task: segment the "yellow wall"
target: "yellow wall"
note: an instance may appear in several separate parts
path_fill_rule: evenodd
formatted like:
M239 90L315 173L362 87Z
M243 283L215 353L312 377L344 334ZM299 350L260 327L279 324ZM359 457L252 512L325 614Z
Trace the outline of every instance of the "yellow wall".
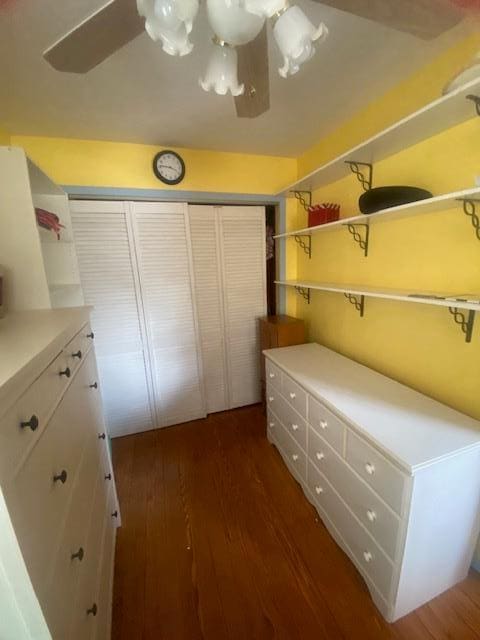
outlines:
M0 126L0 146L10 145L10 134L4 129Z
M479 419L480 414L480 317L477 318L472 344L468 344L446 309L426 305L367 299L364 319L340 294L312 292L312 302L308 306L298 295L295 302L298 315L307 321L310 339L321 343ZM453 211L378 224L372 227L369 257L365 259L344 228L320 234L312 239L313 255L311 261L288 240L288 252L297 254L297 279L404 288L414 290L480 291L480 244L469 221L458 206ZM480 120L474 119L375 165L374 185L410 184L427 188L436 195L450 191L475 186L474 177L480 174ZM392 91L299 158L300 176L438 96L442 86L479 48L480 40L477 36L463 43ZM357 201L362 189L353 175L313 193L314 202L337 202L342 205L341 217L358 214ZM306 214L291 213L305 226Z
M162 147L125 143L38 137L12 135L12 144L23 147L31 159L35 162L55 181L60 184L125 188L164 189L169 188L154 177L152 163L154 156ZM187 149L176 149L184 158L186 165L186 178L176 189L199 191L274 194L284 185L296 179L296 159Z

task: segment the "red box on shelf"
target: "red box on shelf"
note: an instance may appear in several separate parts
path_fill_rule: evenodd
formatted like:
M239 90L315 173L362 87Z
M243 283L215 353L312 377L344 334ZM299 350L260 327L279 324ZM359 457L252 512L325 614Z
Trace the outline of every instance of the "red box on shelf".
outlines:
M340 215L340 205L329 203L325 203L317 205L312 205L308 210L308 226L310 227L317 226L338 220Z

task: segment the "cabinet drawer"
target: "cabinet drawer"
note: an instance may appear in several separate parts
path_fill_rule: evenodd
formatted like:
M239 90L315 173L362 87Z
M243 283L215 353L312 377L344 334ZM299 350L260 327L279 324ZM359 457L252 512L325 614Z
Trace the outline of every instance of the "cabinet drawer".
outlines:
M307 394L302 388L287 375L283 373L282 376L282 392L284 396L302 417L306 419Z
M320 510L320 515L325 514L334 525L349 548L354 559L368 577L382 594L384 598L388 600L391 588L393 572L393 566L381 550L369 535L361 526L352 513L337 494L327 480L310 461L308 467L308 474L307 481L308 487L314 499Z
M274 410L278 418L284 427L303 449L305 452L307 447L307 427L306 422L286 401L283 397L278 397L275 401L275 406Z
M346 426L339 419L323 405L315 399L310 396L308 398L308 421L315 431L321 435L339 454L343 456L345 433Z
M347 460L357 472L398 514L402 515L403 496L404 492L405 478L401 471L396 468L379 452L349 430L347 432L347 451L346 456Z
M269 383L267 383L266 392L266 401L267 409L271 409L275 414L278 418L281 411L282 396L278 390Z
M336 486L340 476L343 471L343 463L335 452L325 440L320 436L309 426L308 441L308 456L310 461L324 474L334 487Z
M269 360L267 358L266 363L266 381L275 387L279 391L281 391L281 370Z
M14 474L16 469L21 465L45 429L48 421L55 407L61 398L70 381L66 375L59 375L67 367L64 355L60 354L34 382L28 389L0 420L0 478L2 482L9 481Z
M271 409L267 409L267 435L270 441L275 437L276 432L280 429L280 422L272 411Z
M97 624L97 632L95 640L110 640L110 635L112 604L113 571L115 548L116 529L112 522L107 522L104 535L104 540L102 558L102 564L99 593L98 597L99 603L99 608Z
M275 437L274 441L278 446L281 455L290 471L299 482L305 482L306 476L306 455L284 427L280 425Z
M65 360L72 374L77 370L81 363L85 358L92 346L93 342L92 333L90 324L89 323L82 328L82 329L66 346L64 349Z

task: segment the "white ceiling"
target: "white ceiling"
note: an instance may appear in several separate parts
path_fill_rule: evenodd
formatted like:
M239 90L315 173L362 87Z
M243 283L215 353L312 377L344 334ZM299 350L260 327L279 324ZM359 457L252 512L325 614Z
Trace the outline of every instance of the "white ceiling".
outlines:
M102 4L100 0L8 0L0 11L0 123L12 133L137 142L173 146L291 156L297 156L337 125L421 66L462 35L463 27L458 27L435 41L426 42L308 0L298 2L314 22L324 21L330 29L330 36L325 44L319 46L316 56L302 68L298 75L285 80L276 73L280 60L270 33L271 110L256 120L242 120L235 117L233 99L203 92L198 85L208 54L210 32L203 7L195 25L193 54L182 58L173 58L163 53L160 46L143 34L86 75L63 74L53 70L42 58L42 51Z

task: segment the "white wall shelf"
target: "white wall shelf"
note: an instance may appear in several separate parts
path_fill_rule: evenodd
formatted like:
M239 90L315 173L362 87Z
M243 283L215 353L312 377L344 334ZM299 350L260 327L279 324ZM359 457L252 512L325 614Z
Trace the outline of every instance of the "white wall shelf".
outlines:
M480 293L461 293L424 291L418 292L401 289L380 288L361 285L345 284L322 283L307 281L287 280L289 281L275 281L276 285L293 287L310 303L311 290L317 290L327 292L342 293L363 317L365 310L365 298L369 297L393 300L405 302L428 304L447 308L465 335L466 342L471 342L475 313L480 311ZM465 315L462 311L469 311Z
M344 177L350 173L351 169L348 162L371 163L378 162L403 150L461 123L478 116L477 111L477 103L468 96L480 96L480 79L476 79L456 90L430 103L355 147L328 162L301 179L282 190L278 195L286 197L291 196L293 192L305 191L310 192L320 187L334 182Z

